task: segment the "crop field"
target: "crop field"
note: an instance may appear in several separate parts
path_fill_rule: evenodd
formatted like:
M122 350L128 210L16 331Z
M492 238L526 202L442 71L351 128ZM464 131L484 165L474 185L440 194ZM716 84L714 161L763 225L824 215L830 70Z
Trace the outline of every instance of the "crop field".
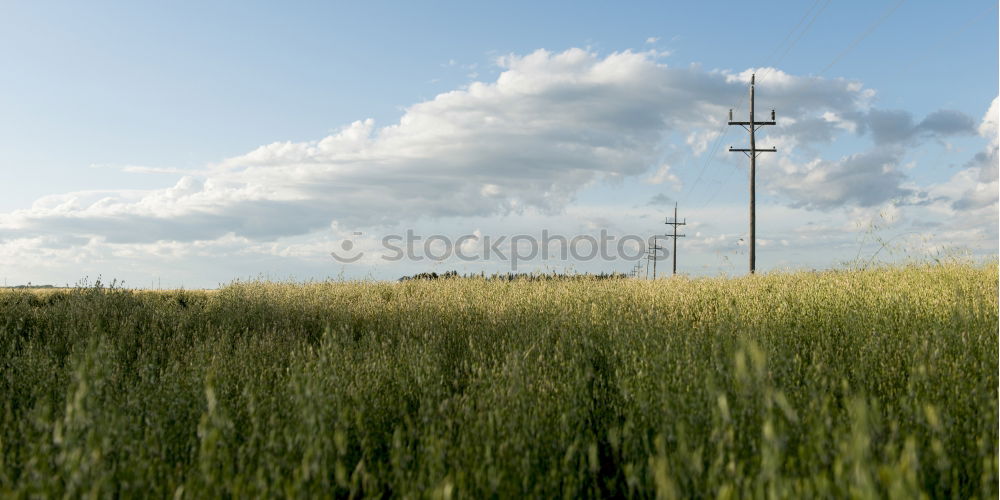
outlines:
M405 282L235 283L216 291L134 291L100 285L42 292L20 290L0 292L0 496L204 497L664 497L728 498L765 497L998 497L998 268L992 263L774 274L728 279L489 281L478 279L413 280Z

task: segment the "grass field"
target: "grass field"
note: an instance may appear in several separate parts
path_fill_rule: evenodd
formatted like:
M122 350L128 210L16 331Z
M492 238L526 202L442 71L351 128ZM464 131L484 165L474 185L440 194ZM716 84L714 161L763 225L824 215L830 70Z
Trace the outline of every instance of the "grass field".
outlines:
M918 497L998 497L998 272L996 263L767 275L740 279L604 280L505 282L459 279L397 283L234 284L217 291L141 292L97 286L50 292L0 292L0 495L163 497L271 496L530 497Z

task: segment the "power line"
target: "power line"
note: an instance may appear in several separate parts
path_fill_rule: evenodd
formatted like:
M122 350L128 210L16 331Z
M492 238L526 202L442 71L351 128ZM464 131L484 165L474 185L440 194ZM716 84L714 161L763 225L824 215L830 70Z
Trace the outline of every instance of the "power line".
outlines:
M822 0L816 0L786 35L784 39L774 48L769 56L765 59L766 63L762 78L768 74L773 66L780 62L807 32L832 0L826 0L808 22L777 59L771 59L798 29ZM707 167L713 160L725 137L727 124L723 122L716 134L716 139L710 149L709 154L703 163L698 175L685 194L683 198L685 202L690 194L701 180ZM745 98L745 93L733 108L739 109Z
M847 54L852 50L863 40L868 36L905 2L905 0L900 0L872 24L862 34L855 38L847 48L840 53L826 66L817 75L821 75L836 64Z
M836 64L870 34L906 1L901 0L868 27L866 31L852 41L850 45L840 53L820 71L820 75ZM800 33L778 58L764 69L759 80L763 80L770 73L773 68L805 34L823 11L830 4L831 0L827 0L810 20ZM731 177L734 170L726 176L723 182L718 185L715 191L701 207L707 206L715 198ZM816 0L796 25L785 38L786 41L803 21L822 0ZM974 22L982 18L982 13L995 9L997 5L992 5L975 18L961 27L957 32L961 32ZM781 44L779 44L773 54Z
M722 182L718 183L716 189L710 197L702 204L697 208L703 208L713 201L716 197L721 192L722 188L726 186L734 173L738 170L735 166L729 170Z
M749 267L750 273L755 273L755 164L757 154L761 152L776 152L775 148L764 149L756 148L755 141L755 133L759 125L775 125L773 110L772 120L768 122L755 122L754 117L754 77L752 75L750 93L750 122L733 122L731 110L729 125L740 125L747 129L750 135L750 149L735 149L730 146L730 151L743 152L750 158L750 228L748 240L749 254ZM875 21L818 73L820 76L834 66L855 48L879 26L887 20L906 0L900 0ZM798 41L808 30L819 15L829 4L831 0L827 0L796 38L785 50L779 58L783 58ZM770 64L762 74L762 78L766 76L774 65ZM962 26L959 31L963 30L970 24L982 16L978 17ZM715 197L721 189L721 184L709 201ZM815 4L807 11L806 16L815 8ZM992 5L989 10L997 6Z
M725 135L725 130L726 124L724 123L716 135L716 139L710 148L710 153L702 164L702 166L694 183L690 186L683 199L686 201L688 197L695 187L700 181L708 165L714 157ZM742 103L742 98L736 106L739 107Z
M781 46L785 44L808 17L815 7L819 5L824 0L815 0L808 10L807 10L792 29L788 32L783 40L774 48L769 56L764 60L771 61L781 47Z
M808 24L803 29L795 39L775 61L769 64L762 74L761 79L762 80L769 74L771 67L775 65L782 60L797 43L809 30L818 17L826 8L830 4L832 0L827 0L810 20ZM810 11L813 10L811 6Z
M918 62L928 57L928 54L942 45L946 42L952 40L957 35L963 32L975 23L983 19L987 18L986 14L994 10L999 6L995 3L991 3L987 8L979 12L976 16L965 23L957 29L952 31L945 35L938 37L933 44L923 49L919 55L902 64L902 68L898 73L903 73L910 70Z

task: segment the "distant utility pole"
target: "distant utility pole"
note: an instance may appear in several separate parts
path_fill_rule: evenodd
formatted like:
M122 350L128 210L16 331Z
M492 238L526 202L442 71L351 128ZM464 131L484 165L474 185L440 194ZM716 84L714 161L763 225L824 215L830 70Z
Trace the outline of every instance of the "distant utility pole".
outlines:
M674 217L671 219L667 217L665 224L673 226L672 230L672 234L668 234L665 236L673 239L673 251L672 255L673 261L673 274L676 275L677 267L677 238L687 236L683 234L677 234L678 226L682 225L686 225L686 219L683 221L679 221L677 215L677 204L675 201L675 206Z
M751 274L755 272L755 162L757 154L764 152L776 152L776 148L756 148L755 133L760 126L769 125L775 125L775 112L772 108L770 121L755 121L754 112L755 108L754 97L755 75L751 75L750 94L749 122L743 122L733 121L733 112L730 108L728 125L740 125L750 133L750 148L729 148L729 152L742 152L750 158L750 206L749 255L749 269Z
M649 279L650 269L652 266L653 276L655 280L655 263L656 251L657 249L655 235L653 241L653 245L647 249L646 258L646 278ZM650 261L654 262L650 267Z
M634 267L633 270L633 277L638 278L640 269L642 268L641 263L637 262Z
M651 268L650 264L650 260L652 256L652 249L647 249L645 268L646 279L648 280L650 276L650 272Z
M655 280L657 276L656 264L658 256L658 252L662 247L658 247L658 241L655 234L653 238L653 243L651 249L650 248L651 254L647 259L651 258L653 263L652 268L653 279ZM647 261L647 267L648 265L648 259Z

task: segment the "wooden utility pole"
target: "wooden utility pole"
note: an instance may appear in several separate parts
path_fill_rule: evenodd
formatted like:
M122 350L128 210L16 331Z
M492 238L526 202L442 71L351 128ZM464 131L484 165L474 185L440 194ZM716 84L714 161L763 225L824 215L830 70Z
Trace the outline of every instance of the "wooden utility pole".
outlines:
M675 202L674 218L667 218L665 224L673 226L672 230L672 234L665 235L673 239L673 251L672 255L673 265L673 274L676 275L677 267L677 238L687 236L683 234L677 235L678 226L682 225L686 225L686 219L683 221L679 221L677 215L677 203Z
M775 125L775 112L772 108L770 121L755 121L754 111L756 106L754 102L755 96L755 75L751 75L750 94L749 122L733 121L732 108L729 114L729 125L740 125L750 133L750 148L729 148L729 152L742 152L750 158L750 206L749 255L749 269L751 274L755 272L755 162L757 154L764 152L776 152L776 148L756 148L755 133L760 126L769 125Z
M647 251L647 262L646 266L647 270L647 280L649 276L649 269L650 267L649 262L652 261L652 274L654 281L656 278L656 261L658 256L657 251L662 248L660 246L659 248L656 236L654 236L652 245Z
M658 251L661 247L658 246L658 240L654 235L653 241L653 245L652 250L653 254L652 258L653 262L653 279L655 280L657 276L656 264L658 257Z

